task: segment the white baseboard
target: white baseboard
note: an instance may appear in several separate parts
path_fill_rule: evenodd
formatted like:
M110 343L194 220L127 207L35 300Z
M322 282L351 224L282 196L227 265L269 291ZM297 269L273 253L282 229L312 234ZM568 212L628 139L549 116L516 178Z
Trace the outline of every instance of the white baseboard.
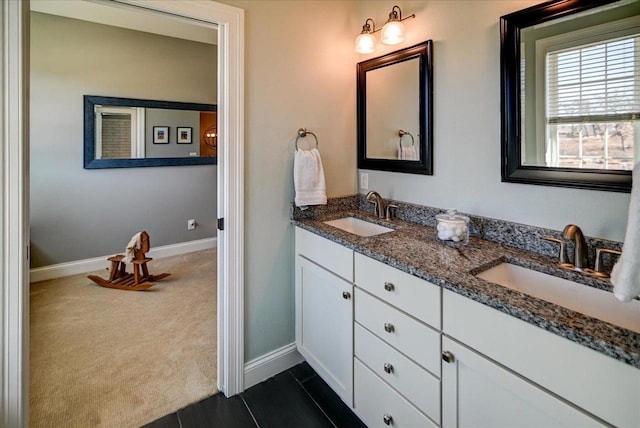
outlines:
M245 390L288 369L304 361L302 355L298 353L295 342L287 345L255 359L244 364L244 388Z
M30 282L36 282L72 275L89 272L108 267L107 257L114 255L110 254L104 256L36 268L30 270ZM149 257L156 258L163 258L205 249L215 248L217 245L217 237L203 239L156 247L152 247L148 254Z

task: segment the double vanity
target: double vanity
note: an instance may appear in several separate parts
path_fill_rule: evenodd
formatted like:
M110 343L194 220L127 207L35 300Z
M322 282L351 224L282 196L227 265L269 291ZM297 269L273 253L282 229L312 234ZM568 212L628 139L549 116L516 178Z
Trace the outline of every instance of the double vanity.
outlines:
M292 220L296 227L296 344L303 357L355 413L370 427L491 426L640 426L640 300L622 304L613 297L607 282L558 268L557 258L532 249L540 244L530 243L521 231L522 225L503 224L502 229L472 221L472 237L467 245L441 242L428 218L429 209L398 203L398 219L384 220L372 215L361 196L331 200L328 206L301 211L293 207Z

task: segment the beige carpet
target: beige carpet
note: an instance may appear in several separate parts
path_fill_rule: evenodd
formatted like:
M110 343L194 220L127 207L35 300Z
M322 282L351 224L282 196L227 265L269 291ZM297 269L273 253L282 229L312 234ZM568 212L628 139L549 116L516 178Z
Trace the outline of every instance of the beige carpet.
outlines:
M151 273L171 272L170 276L146 291L121 291L97 286L83 274L31 284L30 302L30 427L138 427L216 392L216 250L204 250L183 255L154 260L148 265ZM106 269L94 273L107 278Z

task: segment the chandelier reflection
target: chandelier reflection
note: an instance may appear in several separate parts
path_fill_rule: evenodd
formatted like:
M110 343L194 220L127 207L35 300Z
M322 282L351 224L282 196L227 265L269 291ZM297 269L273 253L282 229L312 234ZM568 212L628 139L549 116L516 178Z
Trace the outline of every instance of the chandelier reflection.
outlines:
M206 129L203 133L202 138L204 142L207 146L213 150L217 150L217 140L218 136L217 131L217 126L215 125Z

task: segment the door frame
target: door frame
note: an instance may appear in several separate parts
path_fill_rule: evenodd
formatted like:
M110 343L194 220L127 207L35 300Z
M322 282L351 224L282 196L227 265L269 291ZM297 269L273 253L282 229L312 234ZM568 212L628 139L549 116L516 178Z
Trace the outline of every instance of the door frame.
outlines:
M0 277L0 331L2 335L0 343L0 426L28 426L29 312L29 122L29 0L19 1L4 1L0 3L1 80L0 131L2 135L0 155L1 174L0 179ZM155 0L106 0L150 10L211 23L218 25L218 98L220 126L218 160L218 217L225 219L224 231L218 232L218 336L218 389L228 397L243 392L244 344L244 63L244 10L208 0L177 1Z

